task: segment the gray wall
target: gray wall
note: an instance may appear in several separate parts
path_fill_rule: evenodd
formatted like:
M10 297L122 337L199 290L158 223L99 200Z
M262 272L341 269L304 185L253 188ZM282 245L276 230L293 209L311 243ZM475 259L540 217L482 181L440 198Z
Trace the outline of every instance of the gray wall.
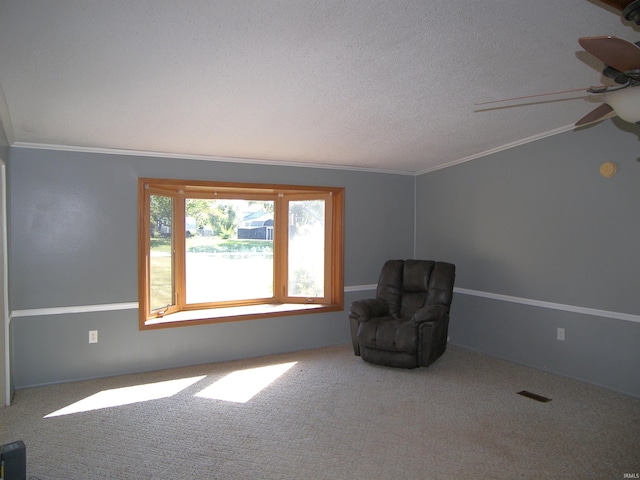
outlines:
M6 366L6 359L5 344L6 340L5 325L6 320L4 314L5 310L4 299L4 277L5 265L3 252L4 248L4 226L0 217L0 310L0 405L8 404L8 400L7 390L13 388L7 383ZM7 163L9 150L8 141L4 126L2 120L0 120L0 164L4 165ZM4 185L0 185L0 195L4 197L5 193ZM0 104L2 104L2 95L0 92Z
M609 121L575 132L570 132L418 177L329 169L318 169L11 148L9 154L10 305L15 313L33 309L137 302L137 177L156 177L339 186L346 187L345 286L374 284L385 259L413 257L414 180L416 185L416 257L449 260L458 266L457 288L452 309L451 343L635 395L640 397L640 329L637 273L640 269L640 198L639 129ZM34 314L14 317L12 323L14 381L17 387L240 358L350 341L345 312L139 332L136 309L86 313ZM618 174L609 180L598 175L599 164L611 160L618 164ZM541 301L570 307L568 311L526 304ZM99 329L100 343L88 345L88 330ZM344 305L370 292L347 292ZM556 327L566 328L566 341L556 341ZM631 319L610 318L617 313L630 315Z
M9 229L11 308L17 314L13 319L13 370L16 388L26 386L232 359L348 342L349 334L346 312L316 314L139 332L136 309L41 315L31 309L137 302L137 177L156 177L268 183L339 186L346 187L345 250L345 286L375 284L381 264L389 257L410 258L413 253L414 178L410 176L355 171L233 163L11 148L8 172L10 202ZM88 330L99 330L99 344L88 344ZM363 293L352 292L345 295L345 305Z
M419 176L417 180L416 216L417 256L447 260L457 264L457 288L467 291L456 293L453 304L450 337L452 343L640 397L640 297L638 293L640 266L640 165L638 161L640 128L621 122L606 121L578 131L568 132L448 168ZM608 179L599 175L599 166L606 161L614 161L618 168L617 175ZM558 327L565 328L566 341L556 340ZM547 302L560 305L537 304Z

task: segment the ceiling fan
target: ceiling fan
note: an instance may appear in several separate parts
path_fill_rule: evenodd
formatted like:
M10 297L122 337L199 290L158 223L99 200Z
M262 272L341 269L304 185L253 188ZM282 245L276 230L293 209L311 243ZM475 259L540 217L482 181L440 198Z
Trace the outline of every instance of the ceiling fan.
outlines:
M628 122L640 124L640 87L640 63L640 41L635 44L613 36L597 36L579 38L579 44L589 53L605 64L603 75L613 80L616 84L612 86L600 86L513 98L508 100L513 100L580 91L596 94L603 94L602 104L576 122L575 126L581 126L608 118L615 115ZM640 0L600 0L605 4L621 10L624 18L640 25ZM479 105L507 101L499 100L490 102L476 103Z
M595 94L604 94L602 99L603 103L575 123L576 127L595 122L616 115L627 122L640 124L640 80L640 42L634 44L614 36L581 37L578 42L584 49L605 64L603 75L613 80L617 85L610 86L606 85L519 97L486 102L476 103L477 106L501 102L526 99L536 97L582 91Z
M613 86L606 86L590 87L586 91L590 93L604 94L602 104L579 120L575 125L580 126L597 121L613 112L622 119L631 123L640 123L640 89L636 88L640 85L640 46L613 36L602 36L598 37L584 37L579 39L579 44L589 53L600 60L605 64L603 75L614 80L617 85Z
M634 22L640 26L640 0L600 0L601 2L617 9L621 11L623 18Z
M607 87L592 87L586 90L590 93L604 93L603 104L576 122L576 127L597 121L613 112L624 120L633 123L640 123L640 91L628 88L640 86L640 42L634 44L615 37L588 37L579 39L580 45L588 52L605 64L603 75L614 80L619 86ZM623 18L640 25L640 0L601 0L601 2L620 10Z

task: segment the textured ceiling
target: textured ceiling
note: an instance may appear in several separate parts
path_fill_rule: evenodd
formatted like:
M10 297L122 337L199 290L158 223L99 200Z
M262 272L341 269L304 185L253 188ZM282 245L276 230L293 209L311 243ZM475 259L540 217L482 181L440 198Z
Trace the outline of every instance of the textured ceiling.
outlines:
M12 145L38 145L164 153L179 156L227 157L299 164L331 165L401 172L425 172L529 140L565 130L597 105L597 99L580 92L477 107L473 103L601 84L600 64L582 50L576 41L581 36L615 35L633 42L640 40L640 30L596 0L451 0L429 1L179 0L88 1L84 0L0 0L0 113Z

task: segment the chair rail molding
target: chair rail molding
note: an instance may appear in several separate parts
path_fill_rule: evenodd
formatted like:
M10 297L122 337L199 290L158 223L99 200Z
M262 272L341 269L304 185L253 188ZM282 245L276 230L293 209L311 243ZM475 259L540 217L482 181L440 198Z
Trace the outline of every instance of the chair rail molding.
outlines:
M640 315L591 308L532 299L458 287L454 287L454 293L459 294L537 307L570 312L599 317L608 318L640 323ZM42 308L15 310L11 312L10 319L25 317L55 315L120 310L133 310L138 308L138 302L124 302L118 303ZM361 285L344 286L344 293L370 292L376 290L377 284L365 284Z
M640 323L640 315L631 314L571 305L512 296L494 293L456 287L454 293L485 298L495 300L532 306L575 313L600 317L610 318Z

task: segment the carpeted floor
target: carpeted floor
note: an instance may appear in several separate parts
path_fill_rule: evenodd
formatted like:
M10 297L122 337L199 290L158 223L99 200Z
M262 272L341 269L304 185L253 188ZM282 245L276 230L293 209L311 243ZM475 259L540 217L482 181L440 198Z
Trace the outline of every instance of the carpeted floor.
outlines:
M427 369L402 370L370 365L353 355L349 344L273 356L20 390L16 392L13 405L0 410L0 444L22 439L27 447L27 477L44 480L155 479L395 479L620 479L640 473L640 399L634 398L451 346L442 358ZM553 399L544 404L517 394L523 389ZM268 385L267 374L281 375ZM261 385L265 387L255 394L247 389ZM87 397L104 404L89 406ZM72 406L83 411L71 414Z

